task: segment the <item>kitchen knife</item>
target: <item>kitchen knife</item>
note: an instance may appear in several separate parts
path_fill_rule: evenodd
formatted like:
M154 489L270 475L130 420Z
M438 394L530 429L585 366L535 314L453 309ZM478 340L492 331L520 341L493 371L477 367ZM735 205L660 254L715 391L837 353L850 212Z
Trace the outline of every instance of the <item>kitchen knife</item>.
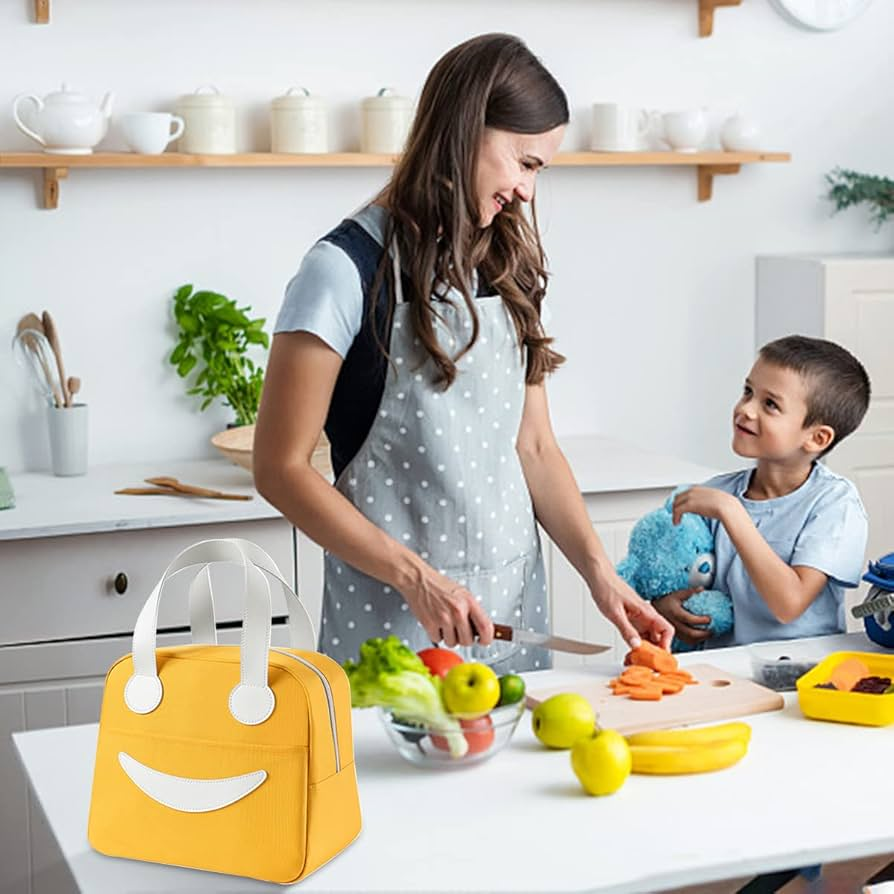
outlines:
M585 655L596 654L612 650L612 646L585 642L522 629L495 623L494 628L494 639L503 641L529 644L548 649Z

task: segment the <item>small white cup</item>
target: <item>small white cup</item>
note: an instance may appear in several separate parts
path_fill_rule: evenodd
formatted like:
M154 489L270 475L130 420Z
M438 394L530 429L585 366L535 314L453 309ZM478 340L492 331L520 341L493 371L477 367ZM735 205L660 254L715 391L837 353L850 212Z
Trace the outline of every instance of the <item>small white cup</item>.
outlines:
M141 112L125 115L122 119L122 127L125 140L132 151L143 154L162 154L170 142L178 138L183 132L185 123L182 117L168 113ZM173 133L171 129L172 122L175 126Z
M708 127L707 117L703 109L689 109L680 111L667 112L660 116L660 123L659 132L661 139L677 152L694 153L698 151L707 137Z
M648 111L640 108L625 107L616 103L593 103L592 110L591 149L595 151L636 151L642 147L643 140L648 132L650 124Z
M66 407L48 407L48 419L50 446L53 473L57 476L74 476L87 474L88 420L87 405L82 403Z

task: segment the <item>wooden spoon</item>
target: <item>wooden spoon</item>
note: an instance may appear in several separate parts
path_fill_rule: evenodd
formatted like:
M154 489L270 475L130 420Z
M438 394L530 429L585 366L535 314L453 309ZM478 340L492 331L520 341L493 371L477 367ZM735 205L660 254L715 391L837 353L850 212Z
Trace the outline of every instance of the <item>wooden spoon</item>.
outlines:
M61 349L61 345L55 323L49 312L44 309L42 318L44 331L47 338L54 353L59 374L60 384L64 400L63 406L67 407L71 407L71 396L68 390L67 379L64 368Z
M67 386L71 401L73 401L76 394L80 391L81 381L79 377L70 376L67 381Z
M48 366L43 351L39 350L35 337L31 336L23 340L26 348L31 351L37 358L43 371L47 384L52 392L54 402L57 407L62 407L64 402L63 387L57 389L55 379ZM40 317L33 313L26 313L17 323L16 331L17 335L26 330L33 330L45 335L44 325Z

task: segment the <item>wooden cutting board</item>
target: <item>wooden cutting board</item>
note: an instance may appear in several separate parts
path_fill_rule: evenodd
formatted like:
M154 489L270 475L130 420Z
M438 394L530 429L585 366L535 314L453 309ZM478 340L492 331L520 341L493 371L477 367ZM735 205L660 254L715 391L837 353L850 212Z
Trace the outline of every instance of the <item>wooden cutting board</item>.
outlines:
M527 705L532 709L551 695L566 692L576 692L584 696L594 706L600 727L613 729L623 734L708 722L781 709L785 705L782 695L752 681L732 675L710 665L697 664L683 667L699 681L696 685L688 685L678 694L666 695L658 702L635 701L623 696L614 696L608 685L611 676L597 673L568 674L564 685L547 688L534 688L527 693Z

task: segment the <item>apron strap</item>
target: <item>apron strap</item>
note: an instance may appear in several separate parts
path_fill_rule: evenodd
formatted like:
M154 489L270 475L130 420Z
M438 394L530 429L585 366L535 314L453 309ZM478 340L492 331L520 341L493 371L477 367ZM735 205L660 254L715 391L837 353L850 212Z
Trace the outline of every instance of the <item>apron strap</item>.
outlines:
M402 281L400 259L400 253L396 236L392 241L392 265L395 288L395 299L397 304L401 304L405 302L402 286Z

